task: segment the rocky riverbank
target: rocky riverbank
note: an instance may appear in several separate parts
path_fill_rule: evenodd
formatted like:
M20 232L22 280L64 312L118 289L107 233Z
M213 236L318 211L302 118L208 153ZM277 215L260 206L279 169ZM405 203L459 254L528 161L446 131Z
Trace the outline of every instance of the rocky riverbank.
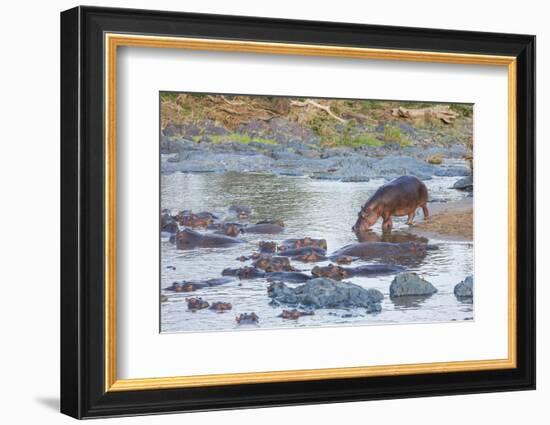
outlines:
M378 178L392 179L401 175L413 175L423 180L428 180L435 176L459 177L469 176L471 172L464 158L468 152L465 145L455 144L446 148L438 147L413 146L402 148L390 145L386 146L354 148L350 147L324 148L318 145L306 145L300 142L294 142L290 145L255 142L243 143L229 139L218 142L197 141L174 137L163 137L161 141L161 172L166 173L180 172L187 173L226 172L269 172L278 175L307 176L311 178L355 182ZM440 165L429 162L434 156L442 158Z

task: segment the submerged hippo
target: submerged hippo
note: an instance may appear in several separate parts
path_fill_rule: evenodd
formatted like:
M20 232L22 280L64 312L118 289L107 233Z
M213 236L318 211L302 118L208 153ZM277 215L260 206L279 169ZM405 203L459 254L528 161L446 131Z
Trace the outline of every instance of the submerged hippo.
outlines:
M274 257L270 255L265 255L254 261L252 265L257 268L261 269L267 272L293 271L296 270L290 265L290 261L288 257L276 256Z
M202 234L196 231L189 229L183 229L185 230L177 231L175 239L177 249L191 249L199 247L224 247L239 243L243 243L245 241L230 236L218 234Z
M252 213L252 208L248 206L244 205L231 205L228 210L232 214L240 218L244 219L249 217Z
M237 316L236 317L236 322L241 325L242 324L254 324L258 323L259 319L259 317L256 313L252 312L253 313L242 313Z
M259 249L261 253L272 253L276 252L277 248L277 246L276 242L270 241L260 241L259 244Z
M269 234L276 234L284 232L284 227L274 222L260 222L255 224L243 227L242 230L243 233Z
M307 263L310 262L317 262L326 261L328 258L324 255L320 254L320 253L313 250L308 250L308 251L300 255L293 256L292 259L293 260Z
M168 291L177 292L192 292L201 289L209 287L214 287L222 285L234 281L234 279L228 278L216 278L202 281L187 281L173 282L172 286L163 289Z
M238 236L242 231L242 225L241 225L237 223L220 223L219 225L215 226L218 230L217 230L213 233L217 234L221 234L229 236L234 237Z
M266 275L265 271L259 269L255 267L246 266L241 268L231 269L233 268L227 268L222 271L222 276L235 276L242 280L243 279L252 279L264 277Z
M279 245L278 250L282 251L290 249L297 249L305 247L309 247L320 248L326 251L327 247L327 243L325 239L316 239L307 237L299 239L289 239L285 240Z
M339 255L341 256L337 256L332 259L334 261L338 264L350 264L357 259L353 257L345 255Z
M221 312L227 311L232 309L232 304L228 302L215 302L210 305L209 309Z
M176 234L179 229L178 223L174 220L170 220L170 221L165 222L165 224L161 224L161 231L163 232L167 232L168 234L172 235Z
M291 257L300 257L300 256L316 254L320 256L325 256L327 251L321 248L313 247L303 247L301 248L291 249L287 249L279 252L279 255Z
M383 232L380 234L370 230L358 233L357 235L359 242L385 242L396 243L413 242L426 244L428 243L428 239L424 237L420 236L404 231L400 231L398 230L390 232Z
M362 207L355 224L351 229L358 234L366 231L375 224L379 217L383 217L382 229L389 232L393 227L392 216L408 216L407 224L412 225L416 210L419 206L422 208L425 220L429 218L429 214L427 206L428 196L428 192L425 184L417 178L413 176L403 176L395 179L379 188L367 201Z
M340 280L356 276L363 276L368 277L391 274L402 272L405 268L398 266L381 264L360 266L353 268L347 268L331 264L327 265L329 266L321 267L317 266L313 268L311 272L314 277L327 277L336 280Z
M410 257L422 257L426 255L426 252L429 247L428 245L411 242L401 243L375 242L361 242L348 245L338 250L331 255L331 258L335 258L341 256L347 256L358 257L364 260L370 260L387 258Z
M174 218L170 214L168 210L164 209L163 209L161 213L160 220L160 225L161 231L166 232L171 234L175 234L179 228L178 224Z
M314 311L302 311L295 309L291 309L293 310L283 310L281 314L277 317L280 317L284 319L289 319L296 320L300 317L305 316L314 315Z
M174 218L176 222L182 226L194 228L207 228L214 221L213 216L208 213L201 213L201 215L195 214L190 211L180 211Z
M187 298L186 301L188 310L192 310L193 311L207 308L211 305L208 302L199 297L195 298Z
M275 281L279 281L293 283L302 283L312 279L312 277L300 272L274 272L266 274L268 281L272 282Z

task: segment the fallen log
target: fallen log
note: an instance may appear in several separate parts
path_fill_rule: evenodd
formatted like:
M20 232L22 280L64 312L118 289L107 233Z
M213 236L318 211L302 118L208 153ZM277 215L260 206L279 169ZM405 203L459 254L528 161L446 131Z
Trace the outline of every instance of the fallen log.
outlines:
M436 106L431 108L427 108L411 109L402 107L394 108L391 111L392 116L400 118L408 118L412 119L423 118L434 118L439 119L445 123L448 124L452 123L453 120L458 117L458 113L457 113L452 110L447 106Z

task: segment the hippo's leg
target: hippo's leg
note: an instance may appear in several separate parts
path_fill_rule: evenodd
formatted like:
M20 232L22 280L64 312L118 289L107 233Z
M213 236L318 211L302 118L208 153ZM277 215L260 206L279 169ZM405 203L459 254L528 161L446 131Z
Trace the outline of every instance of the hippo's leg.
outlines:
M412 212L408 214L408 217L406 223L407 225L411 225L413 224L413 220L415 216L415 211L412 211Z
M424 219L427 220L430 218L428 209L426 204L424 204L423 206L422 204L423 216L424 214Z
M392 230L393 224L391 216L388 215L387 217L384 217L382 225L382 229L384 232L388 232Z

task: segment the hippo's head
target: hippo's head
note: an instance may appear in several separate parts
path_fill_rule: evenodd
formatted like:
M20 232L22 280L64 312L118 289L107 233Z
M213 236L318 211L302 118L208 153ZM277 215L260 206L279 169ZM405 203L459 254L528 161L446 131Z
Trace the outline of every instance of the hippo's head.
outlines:
M356 233L361 233L365 232L373 226L381 215L377 208L373 206L365 205L358 214L358 218L355 224L351 229Z
M241 227L238 225L234 223L225 223L223 227L224 233L229 236L234 237L238 236L242 231Z
M193 230L186 228L180 231L177 231L175 240L177 245L178 249L184 249L188 247L192 246L201 238L201 234Z

